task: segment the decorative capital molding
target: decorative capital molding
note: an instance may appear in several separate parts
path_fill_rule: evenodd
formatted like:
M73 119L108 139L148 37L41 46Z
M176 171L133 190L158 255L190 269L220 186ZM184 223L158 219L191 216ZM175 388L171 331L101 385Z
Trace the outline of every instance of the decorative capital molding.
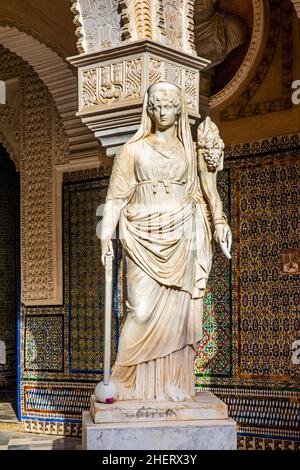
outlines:
M77 46L79 53L91 52L112 47L120 43L122 31L121 24L121 17L118 0L76 0L72 2L71 10L74 15L74 23L76 27L75 35L78 37Z

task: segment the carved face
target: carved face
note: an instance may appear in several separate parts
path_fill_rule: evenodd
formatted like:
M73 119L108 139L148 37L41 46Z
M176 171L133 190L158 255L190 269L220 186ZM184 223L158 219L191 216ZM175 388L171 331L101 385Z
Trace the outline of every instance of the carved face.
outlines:
M177 115L177 108L174 104L173 101L157 94L155 96L155 102L149 110L149 114L156 124L157 128L162 129L166 129L173 126L175 124Z
M212 10L214 7L214 3L218 2L216 1L218 0L196 0L194 10L196 14Z
M162 84L162 86L155 86L150 89L149 97L148 102L148 113L151 118L155 123L157 128L162 130L167 129L171 127L175 124L177 118L181 112L181 104L180 93L178 89L171 85L170 87L166 86L168 84Z

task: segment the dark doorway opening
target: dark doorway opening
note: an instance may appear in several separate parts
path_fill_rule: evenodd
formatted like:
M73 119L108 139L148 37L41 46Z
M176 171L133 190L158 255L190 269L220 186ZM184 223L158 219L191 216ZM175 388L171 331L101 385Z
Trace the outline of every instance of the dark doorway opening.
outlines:
M0 357L0 422L5 422L16 421L17 409L17 358L18 354L17 347L18 303L20 258L20 178L13 162L4 147L0 143L0 343L1 350Z

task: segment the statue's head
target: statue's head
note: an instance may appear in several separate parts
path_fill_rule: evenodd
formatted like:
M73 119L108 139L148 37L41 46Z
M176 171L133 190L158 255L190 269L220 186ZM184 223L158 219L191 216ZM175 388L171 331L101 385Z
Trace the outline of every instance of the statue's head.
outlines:
M174 125L181 113L182 108L181 93L181 89L175 84L167 82L159 82L150 86L148 90L148 97L147 112L151 119L159 129L166 129Z

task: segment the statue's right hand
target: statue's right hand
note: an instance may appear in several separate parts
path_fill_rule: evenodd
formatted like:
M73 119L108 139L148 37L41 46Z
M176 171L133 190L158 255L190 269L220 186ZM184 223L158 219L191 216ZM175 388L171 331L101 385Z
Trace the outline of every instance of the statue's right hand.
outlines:
M112 242L111 240L102 240L101 243L101 260L103 265L105 266L106 255L109 253L111 253L113 258L114 256L114 254Z

